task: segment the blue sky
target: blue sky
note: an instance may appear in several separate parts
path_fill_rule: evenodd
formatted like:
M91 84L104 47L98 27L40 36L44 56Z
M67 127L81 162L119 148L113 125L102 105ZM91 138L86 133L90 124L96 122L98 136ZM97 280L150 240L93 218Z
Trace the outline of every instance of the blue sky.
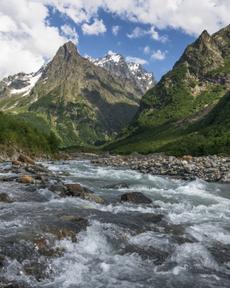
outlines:
M95 57L102 57L110 50L117 52L136 61L143 63L147 70L154 72L157 80L173 66L183 52L186 46L195 40L205 28L210 34L222 28L230 23L230 0L224 0L94 0L0 0L0 78L20 72L33 72L38 70L48 59L52 59L59 47L70 39L76 43L81 54Z
M63 15L57 11L53 11L51 9L48 19L51 25L61 28L62 26L66 24L75 29L79 37L77 45L79 51L82 56L87 55L96 58L102 57L110 50L121 54L126 57L130 57L139 58L147 62L143 64L147 71L153 72L158 81L165 73L169 71L182 54L187 45L191 43L196 39L196 35L189 35L181 30L167 29L160 30L156 28L154 29L160 34L168 39L162 42L154 39L149 34L133 38L128 37L137 27L144 31L147 31L151 29L151 25L138 24L130 22L110 13L107 13L101 10L99 13L99 18L104 20L102 21L106 27L106 32L102 33L99 35L88 35L83 33L80 25L78 25L68 17L63 17ZM151 55L158 51L162 51L163 58L157 59L153 58ZM115 36L112 30L114 26L119 27L119 30ZM145 47L149 47L150 50L147 54L148 48Z

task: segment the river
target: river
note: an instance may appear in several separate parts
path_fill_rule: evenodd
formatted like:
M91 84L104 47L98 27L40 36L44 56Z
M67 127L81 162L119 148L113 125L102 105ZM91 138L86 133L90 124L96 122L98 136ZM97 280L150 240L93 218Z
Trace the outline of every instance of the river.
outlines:
M92 165L89 160L83 161L73 161L42 163L68 183L80 183L105 199L105 204L98 204L77 198L71 197L63 198L45 188L34 189L16 182L0 182L0 193L6 193L14 199L14 203L0 203L0 255L6 257L1 264L0 280L15 283L20 286L0 286L2 287L71 288L173 288L188 288L192 287L201 288L215 287L230 288L230 184L224 184L207 183L198 179L194 181L186 181L165 177L153 176L122 168L103 167ZM71 241L69 237L52 242L52 249L61 252L54 255L41 254L34 244L34 238L49 234L47 227L59 225L59 219L72 215L88 219L88 226L76 234L76 241ZM120 197L124 192L141 192L153 200L153 204L138 205L120 202ZM0 164L1 172L0 176L9 174L6 169L9 164Z

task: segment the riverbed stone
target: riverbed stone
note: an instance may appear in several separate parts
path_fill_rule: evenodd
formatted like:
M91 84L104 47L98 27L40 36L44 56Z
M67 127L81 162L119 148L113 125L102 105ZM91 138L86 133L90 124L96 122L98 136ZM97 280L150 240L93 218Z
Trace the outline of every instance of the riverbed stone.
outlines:
M34 178L32 176L26 175L24 175L19 178L19 182L23 183L24 184L30 184L34 183Z
M8 203L12 203L13 201L8 195L7 193L0 193L0 202Z
M17 161L19 161L27 164L34 165L35 165L35 161L31 158L30 157L23 154L20 154Z
M88 189L85 187L84 187L78 183L73 183L75 184L67 184L65 185L67 189L66 195L68 196L79 197L80 197L81 194L86 192L89 193L94 193Z
M137 204L148 204L152 203L152 200L150 199L140 192L128 192L130 193L126 193L122 195L121 196L121 201L124 202L131 202Z

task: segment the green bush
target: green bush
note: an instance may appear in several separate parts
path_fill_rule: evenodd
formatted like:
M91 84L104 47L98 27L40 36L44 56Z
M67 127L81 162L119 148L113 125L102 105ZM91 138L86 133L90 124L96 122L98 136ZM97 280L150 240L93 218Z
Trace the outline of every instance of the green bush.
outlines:
M4 146L11 146L19 148L23 150L27 150L31 153L53 153L57 151L59 144L59 140L53 131L45 124L44 120L36 116L4 114L5 113L0 112L0 144Z

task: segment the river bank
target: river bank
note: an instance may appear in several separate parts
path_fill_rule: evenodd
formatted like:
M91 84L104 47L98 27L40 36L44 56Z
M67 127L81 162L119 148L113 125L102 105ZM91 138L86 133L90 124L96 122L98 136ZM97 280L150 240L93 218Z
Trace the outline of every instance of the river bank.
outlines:
M172 156L167 156L162 154L158 154L144 155L135 154L133 155L125 156L101 155L92 159L92 163L99 165L103 165L117 167L126 167L131 169L136 170L142 173L148 173L153 175L170 176L186 180L193 180L197 178L210 182L230 183L230 157L218 156L208 156L198 157L186 156L179 158Z

